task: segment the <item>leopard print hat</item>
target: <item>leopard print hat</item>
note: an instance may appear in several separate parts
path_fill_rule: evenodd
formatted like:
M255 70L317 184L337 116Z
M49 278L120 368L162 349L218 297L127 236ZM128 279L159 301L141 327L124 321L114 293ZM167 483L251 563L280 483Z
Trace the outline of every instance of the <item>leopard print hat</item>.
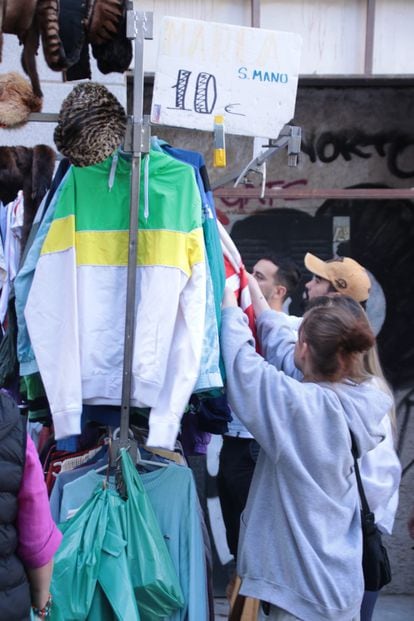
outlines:
M123 142L126 128L126 115L125 110L113 94L102 84L91 82L76 85L63 102L59 114L58 123L54 132L54 141L58 150L69 159L72 164L79 167L89 166L104 161Z

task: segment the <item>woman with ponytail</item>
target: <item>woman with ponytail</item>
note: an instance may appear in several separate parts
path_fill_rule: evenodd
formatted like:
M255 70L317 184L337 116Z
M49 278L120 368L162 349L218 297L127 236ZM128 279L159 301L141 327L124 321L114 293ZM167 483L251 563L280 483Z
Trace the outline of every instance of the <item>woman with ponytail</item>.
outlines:
M383 439L376 447L359 458L359 468L364 489L370 509L375 514L376 524L381 532L391 535L398 505L401 474L401 465L395 449L396 421L395 407L392 392L386 381L380 363L376 343L360 357L359 377L371 382L371 385L381 390L392 399L392 405L380 423ZM353 314L356 320L366 321L367 317L362 305L351 298L337 293L331 293L325 296L315 297L308 302L308 309L326 306L332 307L337 310L343 308ZM258 317L258 337L265 342L266 356L270 362L274 350L272 339L273 324L271 314L262 314L265 308L255 285L251 282L253 304ZM283 370L300 380L303 375L294 363L294 353L296 334L292 333L290 345L287 338L283 358ZM361 606L360 621L371 621L379 591L365 591ZM324 340L323 335L315 333L314 337ZM325 357L330 358L329 351L324 351Z
M241 594L263 601L261 618L270 621L353 621L358 619L364 590L362 567L362 539L358 491L354 474L350 430L356 439L359 456L363 456L383 439L381 421L392 406L392 399L373 384L364 364L364 354L374 346L375 339L366 317L352 300L347 304L333 302L323 307L312 308L304 315L296 345L291 331L280 314L268 310L260 290L251 282L253 302L257 313L264 316L259 318L260 344L264 358L256 353L252 336L230 290L226 290L224 297L221 342L227 377L228 400L232 408L261 446L246 508L242 516L238 557L238 572L242 579ZM294 361L302 381L289 376L282 370L294 346Z

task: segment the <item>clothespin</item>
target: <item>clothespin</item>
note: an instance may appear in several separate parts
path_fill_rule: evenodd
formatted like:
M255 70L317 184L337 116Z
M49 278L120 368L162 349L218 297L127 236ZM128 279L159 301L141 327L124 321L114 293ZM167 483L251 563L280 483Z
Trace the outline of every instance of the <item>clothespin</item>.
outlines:
M224 115L216 115L214 118L214 142L213 165L215 167L226 167L225 135L224 122Z

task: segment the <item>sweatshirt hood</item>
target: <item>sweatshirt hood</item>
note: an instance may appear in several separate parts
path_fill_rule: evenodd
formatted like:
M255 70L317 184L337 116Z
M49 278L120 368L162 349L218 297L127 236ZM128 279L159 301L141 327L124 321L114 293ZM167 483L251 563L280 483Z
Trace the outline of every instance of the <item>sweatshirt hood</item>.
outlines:
M359 384L348 380L340 384L323 383L323 386L332 390L335 392L341 403L348 426L355 436L358 456L363 455L377 446L385 437L381 422L391 409L393 404L392 398L385 392L377 387L372 379Z

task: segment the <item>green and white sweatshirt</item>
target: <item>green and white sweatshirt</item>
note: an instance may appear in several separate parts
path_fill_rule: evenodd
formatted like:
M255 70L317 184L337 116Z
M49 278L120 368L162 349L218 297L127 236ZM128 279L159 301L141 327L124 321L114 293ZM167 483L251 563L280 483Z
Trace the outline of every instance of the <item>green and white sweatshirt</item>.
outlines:
M58 201L53 222L43 245L25 311L29 333L50 404L57 438L80 433L82 403L117 405L121 403L127 275L131 162L116 154L102 163L84 168L72 167ZM206 280L200 197L192 168L160 152L152 152L142 162L139 210L136 307L131 405L151 407L148 444L172 449L178 432L181 417L198 375L204 328Z

